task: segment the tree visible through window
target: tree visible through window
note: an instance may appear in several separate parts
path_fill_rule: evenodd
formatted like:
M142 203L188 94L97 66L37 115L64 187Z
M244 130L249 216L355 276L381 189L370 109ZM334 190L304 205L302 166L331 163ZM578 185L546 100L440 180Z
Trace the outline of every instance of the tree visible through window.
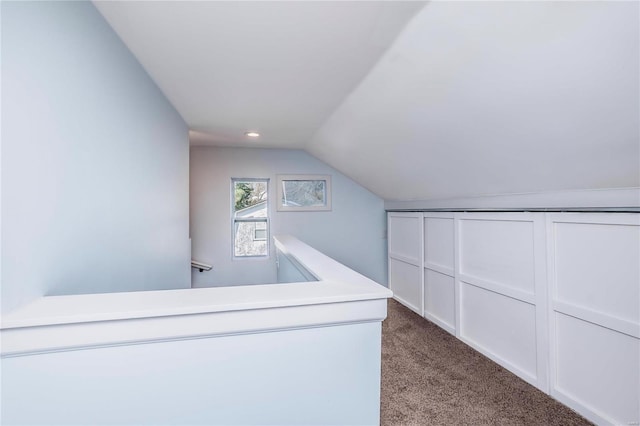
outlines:
M233 229L234 257L248 257L267 256L269 252L268 213L268 179L232 179L233 203Z

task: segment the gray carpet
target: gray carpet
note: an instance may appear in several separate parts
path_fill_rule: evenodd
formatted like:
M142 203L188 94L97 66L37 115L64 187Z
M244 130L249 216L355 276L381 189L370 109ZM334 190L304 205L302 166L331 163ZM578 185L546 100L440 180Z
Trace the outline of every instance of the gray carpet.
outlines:
M383 322L382 356L381 425L401 425L591 425L588 421L490 360L438 327L391 299L388 306L388 318Z

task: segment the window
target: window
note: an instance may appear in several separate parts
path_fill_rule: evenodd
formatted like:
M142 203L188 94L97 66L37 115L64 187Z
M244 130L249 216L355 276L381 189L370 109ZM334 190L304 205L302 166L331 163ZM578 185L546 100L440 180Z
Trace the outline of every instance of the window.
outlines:
M232 179L233 257L267 257L269 253L268 183L269 179Z
M266 241L267 237L267 233L266 222L258 222L255 227L254 234L254 241Z
M278 175L278 202L277 206L278 211L326 211L331 210L331 177L328 175Z

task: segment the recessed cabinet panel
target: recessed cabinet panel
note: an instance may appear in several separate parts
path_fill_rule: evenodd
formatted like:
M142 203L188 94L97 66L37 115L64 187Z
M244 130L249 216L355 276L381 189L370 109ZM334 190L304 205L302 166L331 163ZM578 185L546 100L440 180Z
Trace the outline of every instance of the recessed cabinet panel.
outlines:
M534 258L534 225L532 221L500 220L498 213L495 220L478 220L467 218L459 222L460 273L516 289L531 294L535 293Z
M535 306L506 296L465 283L461 283L461 313L460 336L498 362L530 382L535 381L537 377L536 360L536 319Z
M454 265L454 222L453 218L447 218L425 217L424 221L425 243L425 263L427 267L430 265L436 265L453 271Z
M556 330L557 342L556 347L557 361L556 374L557 380L555 384L556 391L598 413L604 414L609 422L625 425L638 424L640 409L640 341L630 336L560 313L556 313Z
M402 257L414 260L416 262L421 262L422 251L421 224L422 216L398 216L390 214L388 218L388 234L389 254L402 256Z
M429 315L442 322L449 327L449 331L454 331L455 325L455 307L454 278L438 272L427 269L425 271L425 298L424 303L425 315Z
M549 291L552 313L550 329L551 394L597 424L640 424L640 216L636 214L613 213L547 214L548 244Z
M640 227L629 225L581 223L555 223L555 259L557 300L573 304L612 316L640 323Z
M421 315L422 282L421 267L413 265L394 259L389 259L390 281L390 288L394 293L394 297L413 310Z

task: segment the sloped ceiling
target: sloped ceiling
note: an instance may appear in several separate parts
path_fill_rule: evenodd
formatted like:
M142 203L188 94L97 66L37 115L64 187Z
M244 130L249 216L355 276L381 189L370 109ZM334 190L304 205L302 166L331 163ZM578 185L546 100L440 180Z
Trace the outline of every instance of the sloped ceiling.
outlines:
M639 33L638 2L433 2L416 16L373 70L337 110L306 147L315 156L336 167L387 200L435 199L499 194L640 186Z
M192 144L204 145L300 148L313 134L370 70L409 20L425 4L421 2L398 2L304 1L300 2L190 1L105 1L95 1L96 6L190 126ZM244 136L245 131L259 131L262 135L258 141Z
M434 199L495 194L640 186L640 45L639 4L635 2L474 2L415 3L381 2L192 2L96 2L97 6L189 124L194 144L302 148L338 169L386 200ZM250 129L263 131L261 141L247 141L240 133Z

